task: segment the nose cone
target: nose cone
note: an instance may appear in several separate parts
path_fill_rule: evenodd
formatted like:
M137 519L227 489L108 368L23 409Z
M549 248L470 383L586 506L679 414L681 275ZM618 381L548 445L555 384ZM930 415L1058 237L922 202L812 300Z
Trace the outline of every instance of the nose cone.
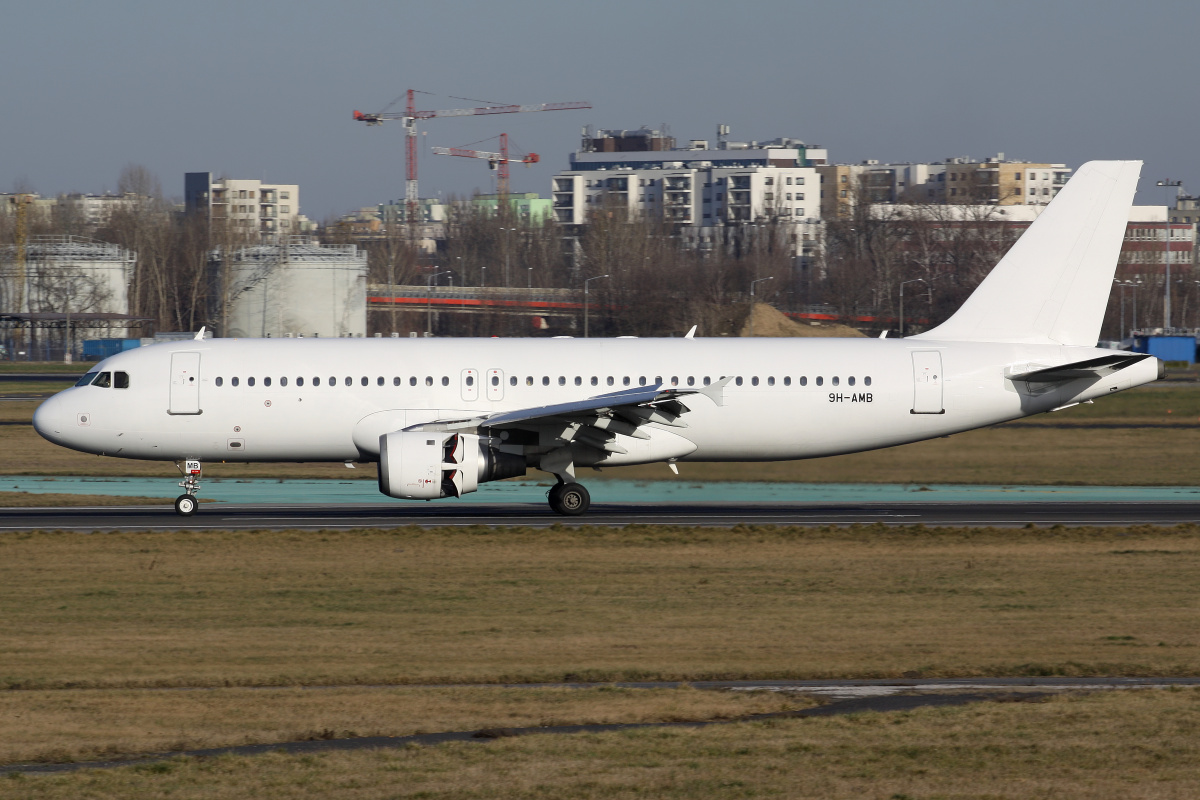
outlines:
M64 444L64 435L68 432L70 421L64 396L68 392L62 392L45 400L35 411L33 417L33 425L38 434L44 438L56 444Z

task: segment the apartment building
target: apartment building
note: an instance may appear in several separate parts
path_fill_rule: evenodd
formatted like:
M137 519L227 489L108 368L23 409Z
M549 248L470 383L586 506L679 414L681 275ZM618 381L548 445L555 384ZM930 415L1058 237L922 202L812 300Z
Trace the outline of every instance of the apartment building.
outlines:
M1063 164L1008 161L1001 153L982 161L966 158L951 158L941 162L923 163L885 164L870 160L854 165L820 165L822 216L827 219L846 218L857 202L879 203L1028 205L1042 206L1050 202L1070 177L1071 170Z
M185 173L185 207L189 212L204 211L213 225L225 225L229 231L250 235L256 233L265 241L273 240L280 235L298 234L312 229L311 223L299 213L299 190L296 184L268 184L261 181L220 178L214 179L209 172Z
M721 127L714 147L706 140L691 140L681 148L666 131L646 129L586 131L581 148L571 156L570 168L552 177L553 217L561 224L585 226L592 214L620 210L632 216L653 215L675 224L685 238L706 239L705 229L769 222L784 223L797 230L796 241L803 241L801 231L814 235L819 229L820 217L818 165L826 163L826 150L785 137L766 142L727 142L727 127Z

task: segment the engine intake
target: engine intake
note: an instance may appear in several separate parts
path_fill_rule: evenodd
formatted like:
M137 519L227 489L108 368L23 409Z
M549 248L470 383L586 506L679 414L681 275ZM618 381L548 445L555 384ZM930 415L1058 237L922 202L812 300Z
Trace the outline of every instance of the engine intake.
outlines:
M477 490L480 483L522 476L526 473L525 457L500 451L489 444L487 439L474 434L439 432L399 431L381 435L378 477L380 492L388 496L405 499L435 499L443 497L458 497Z

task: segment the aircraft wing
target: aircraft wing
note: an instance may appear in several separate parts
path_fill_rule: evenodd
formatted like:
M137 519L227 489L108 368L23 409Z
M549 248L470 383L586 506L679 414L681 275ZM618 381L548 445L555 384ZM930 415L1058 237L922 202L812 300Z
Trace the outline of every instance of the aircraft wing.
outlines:
M683 429L687 424L678 418L690 410L680 399L692 395L702 395L723 406L723 388L733 378L724 378L706 387L694 388L665 387L660 383L651 387L642 387L599 395L582 400L501 412L464 419L445 419L411 426L405 430L520 430L546 434L557 443L575 442L609 452L627 452L615 441L616 433L643 439L649 438L648 434L637 429L650 422Z
M1042 383L1054 383L1086 378L1099 378L1107 376L1151 357L1147 354L1117 353L1096 358L1012 375L1009 380Z

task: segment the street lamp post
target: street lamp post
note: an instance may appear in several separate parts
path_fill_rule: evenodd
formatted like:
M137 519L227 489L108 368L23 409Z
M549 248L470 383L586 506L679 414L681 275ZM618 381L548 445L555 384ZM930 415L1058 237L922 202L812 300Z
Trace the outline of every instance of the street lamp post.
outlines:
M920 282L928 284L927 280L920 278L900 282L899 300L899 330L900 338L904 338L905 326L904 297L904 286L909 283Z
M748 336L753 337L753 317L755 301L755 285L760 282L772 280L774 276L767 276L769 277L757 279L750 282L750 307L748 321Z
M432 273L427 277L427 323L426 336L432 336L432 322L431 297L433 281L441 275L451 273L451 269ZM436 271L437 266L433 267Z
M505 259L504 274L504 279L505 287L510 287L510 266L511 238L509 234L518 230L517 228L502 227L500 230L503 232L504 240Z
M609 274L605 274L585 279L584 284L584 338L589 338L589 285L591 281L610 277Z
M1165 222L1165 261L1164 284L1164 334L1168 333L1171 326L1171 294L1170 235L1171 229L1169 195L1170 188L1175 188L1178 195L1178 190L1182 185L1181 180L1159 180L1156 185L1167 189L1167 198Z

